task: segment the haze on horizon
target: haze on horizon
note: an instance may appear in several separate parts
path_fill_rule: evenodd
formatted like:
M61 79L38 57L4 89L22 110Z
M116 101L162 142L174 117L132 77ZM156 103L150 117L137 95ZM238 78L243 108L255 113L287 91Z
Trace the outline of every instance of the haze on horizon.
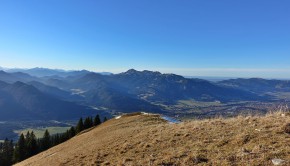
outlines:
M107 1L78 1L74 0L52 1L48 2L32 0L28 1L15 0L2 2L0 6L0 67L25 68L41 67L71 70L78 70L85 69L93 71L104 71L116 73L122 72L132 68L139 70L150 70L178 74L186 76L213 76L236 77L290 78L290 13L288 9L290 2L286 0L276 1L268 0L246 1L237 1L223 0L219 1L209 0L201 1L153 0L139 1L129 0L119 1L115 0Z

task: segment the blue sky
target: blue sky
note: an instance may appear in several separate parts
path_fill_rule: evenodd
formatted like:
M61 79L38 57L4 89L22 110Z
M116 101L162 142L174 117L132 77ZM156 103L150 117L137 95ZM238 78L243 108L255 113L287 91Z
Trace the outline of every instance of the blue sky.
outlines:
M108 71L117 73L132 68L140 70L156 70L167 73L173 73L190 76L219 76L244 77L290 78L290 0L284 0L192 0L87 0L83 1L69 0L52 0L48 1L30 0L7 0L0 2L0 66L25 68L40 67L71 69L86 69L96 71Z

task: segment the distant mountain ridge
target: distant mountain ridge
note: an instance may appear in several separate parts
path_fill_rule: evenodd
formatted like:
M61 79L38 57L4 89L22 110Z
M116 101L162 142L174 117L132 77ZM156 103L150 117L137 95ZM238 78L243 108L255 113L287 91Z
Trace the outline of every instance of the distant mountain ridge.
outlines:
M26 69L22 69L16 68L8 69L0 68L0 70L4 70L5 72L12 73L20 72L28 74L32 76L40 77L55 76L64 77L80 75L90 73L90 71L86 70L69 70L55 69L43 68L35 67L37 68ZM113 74L109 72L100 72L100 74L107 75Z
M11 83L16 82L20 80L24 82L35 80L38 80L38 78L30 76L29 74L24 73L20 72L10 73L5 72L0 70L0 80L6 82Z
M172 74L161 74L160 72L142 71L137 71L132 69L128 71L117 75L113 79L119 84L128 89L129 93L140 95L149 100L155 101L157 100L161 101L165 99L168 101L173 101L181 99L194 99L200 101L213 101L217 100L221 101L238 100L242 98L246 99L251 99L251 96L258 98L258 96L238 90L233 89L225 87L221 87L208 81L203 80L199 79L188 79L178 75ZM236 95L237 92L240 95Z
M281 91L286 92L290 92L290 81L288 80L274 80L276 79L269 80L258 78L243 79L239 78L240 79L234 79L226 80L219 82L219 84L235 88L243 89L243 90L256 92L257 93L270 92Z
M56 118L63 118L72 114L67 110L81 110L88 109L91 111L90 107L101 108L112 113L117 112L129 112L144 111L158 113L167 113L161 105L175 105L181 100L187 100L201 102L213 102L222 103L246 101L269 101L272 97L266 92L290 92L290 85L289 81L279 80L253 79L233 79L216 82L212 82L200 79L192 78L187 78L174 74L163 74L159 72L146 70L140 71L132 69L122 73L105 75L84 70L80 71L72 71L65 77L61 71L57 71L59 75L41 77L33 76L21 72L11 73L0 71L0 94L2 98L2 108L0 103L0 111L13 109L19 112L21 110L31 117L42 118L43 115L37 115L37 110L48 115L47 117ZM60 112L51 112L47 109L57 110ZM52 109L52 105L57 106ZM76 116L81 115L76 112Z

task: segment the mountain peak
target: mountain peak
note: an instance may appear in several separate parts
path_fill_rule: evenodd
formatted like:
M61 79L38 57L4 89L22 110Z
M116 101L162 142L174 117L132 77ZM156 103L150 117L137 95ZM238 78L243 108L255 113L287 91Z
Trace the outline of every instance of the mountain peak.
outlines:
M124 74L130 75L135 74L139 74L154 75L161 75L161 73L156 71L142 70L144 71L138 71L134 69L129 69L129 70L123 73Z
M128 74L132 74L140 72L134 69L130 69L124 73Z

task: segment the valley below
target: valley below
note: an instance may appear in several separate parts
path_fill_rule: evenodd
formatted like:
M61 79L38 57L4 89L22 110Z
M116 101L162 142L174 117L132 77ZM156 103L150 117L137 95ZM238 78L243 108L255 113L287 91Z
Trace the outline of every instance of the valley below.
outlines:
M182 119L196 119L211 118L220 116L225 117L234 117L240 115L261 115L265 114L269 112L278 111L286 111L289 109L288 105L290 105L289 101L276 101L264 102L254 101L232 102L228 103L210 102L198 102L190 100L179 101L176 105L164 105L160 104L161 107L168 111L168 115Z
M33 131L35 134L37 138L41 138L43 135L45 130L48 129L51 134L62 133L63 133L72 126L76 126L77 120L65 121L61 122L55 121L48 121L36 120L32 120L30 121L11 121L1 122L0 125L0 140L4 140L6 138L12 139L16 142L18 139L20 134L23 133L24 135L29 131Z

